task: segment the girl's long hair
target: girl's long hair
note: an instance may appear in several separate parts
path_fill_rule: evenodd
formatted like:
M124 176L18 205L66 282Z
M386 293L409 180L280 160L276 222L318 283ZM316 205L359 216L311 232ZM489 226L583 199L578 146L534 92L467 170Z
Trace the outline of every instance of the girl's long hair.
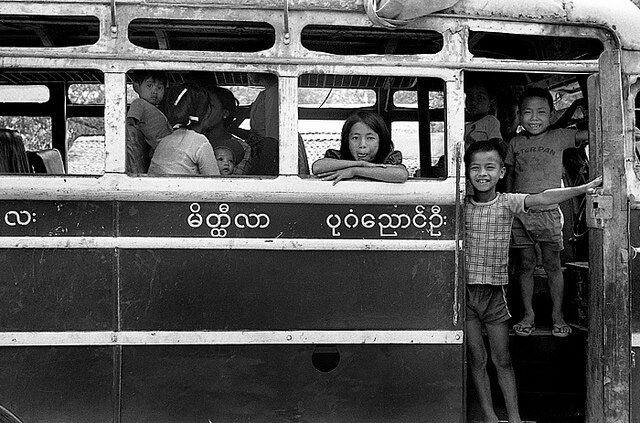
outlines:
M0 173L31 173L22 138L17 131L9 129L1 128L0 131Z
M389 154L393 151L394 147L391 138L390 131L381 116L375 113L366 111L358 111L351 115L346 119L342 129L340 152L342 158L346 160L355 160L349 148L349 135L352 128L356 123L361 122L370 127L379 136L379 146L378 151L372 162L375 163L382 163Z

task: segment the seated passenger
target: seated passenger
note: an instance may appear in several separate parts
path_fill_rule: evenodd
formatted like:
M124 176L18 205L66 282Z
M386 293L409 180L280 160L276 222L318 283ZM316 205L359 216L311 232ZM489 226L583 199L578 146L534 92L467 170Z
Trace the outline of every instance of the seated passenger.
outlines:
M24 146L23 139L17 131L3 128L4 129L0 129L0 173L32 173L28 161L26 152Z
M163 99L167 82L166 76L163 72L153 71L135 71L133 75L133 88L140 97L132 102L127 113L126 124L126 172L131 173L146 173L149 166L149 162L160 139L171 133L172 129L162 111L158 108Z
M323 180L333 180L335 184L341 180L359 177L388 182L405 182L408 177L407 169L402 163L402 155L400 151L394 151L390 133L383 119L375 113L364 111L359 111L347 118L342 129L340 150L329 149L322 158L313 163L312 167L313 173Z
M205 90L194 84L180 84L169 89L167 95L167 117L170 124L176 129L171 133L160 140L155 150L149 169L149 174L158 175L220 175L211 144L203 133L208 131L215 122L216 116L209 102L209 97Z
M277 79L274 75L260 75L264 80L257 82L265 85L266 89L260 93L252 104L250 114L250 124L251 130L263 137L279 140L279 97ZM298 134L298 174L303 175L309 175L309 168L307 155L302 138ZM262 156L269 157L273 157L278 155L277 151L263 151ZM265 148L272 148L278 145L273 143L268 143Z
M236 109L238 105L238 101L230 90L216 86L208 86L207 91L210 98L210 102L215 118L211 128L205 134L214 148L221 146L233 146L231 150L234 155L234 163L232 174L239 175L250 174L252 165L252 147L244 140L231 132L233 129L236 119Z
M500 131L500 123L495 116L495 102L486 85L479 83L474 83L468 87L466 91L465 112L465 149L472 143L480 140L497 139L503 140Z

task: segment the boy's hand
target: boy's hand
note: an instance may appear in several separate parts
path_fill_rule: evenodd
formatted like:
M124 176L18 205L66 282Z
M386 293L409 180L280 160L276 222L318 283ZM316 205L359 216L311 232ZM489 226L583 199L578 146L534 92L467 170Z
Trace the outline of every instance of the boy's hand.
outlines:
M602 176L599 176L593 180L585 185L586 193L587 194L592 195L590 194L595 194L596 190L596 188L602 185Z

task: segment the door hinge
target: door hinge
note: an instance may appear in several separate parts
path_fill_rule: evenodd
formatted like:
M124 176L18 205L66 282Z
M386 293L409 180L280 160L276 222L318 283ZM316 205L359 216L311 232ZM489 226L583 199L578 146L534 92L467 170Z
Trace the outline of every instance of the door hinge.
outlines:
M612 218L613 208L613 196L597 194L595 195L586 195L586 223L589 228L603 228L606 221Z

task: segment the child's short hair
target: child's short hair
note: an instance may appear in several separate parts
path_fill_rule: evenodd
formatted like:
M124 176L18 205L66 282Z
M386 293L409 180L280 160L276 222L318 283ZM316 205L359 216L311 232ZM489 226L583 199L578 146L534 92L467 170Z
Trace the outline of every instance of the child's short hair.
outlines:
M341 139L340 154L343 159L348 160L355 160L349 148L349 135L352 128L355 124L359 122L363 123L372 129L379 136L379 146L378 151L372 162L375 163L382 163L389 154L393 151L394 147L389 130L385 122L381 116L373 112L365 111L358 111L351 115L346 119L341 132Z
M210 107L210 101L207 92L200 86L193 84L178 84L170 87L165 97L166 103L166 116L171 126L187 126L192 122L200 122L209 113Z
M131 79L134 83L138 84L142 84L147 78L151 78L158 81L162 82L165 87L168 85L168 77L166 73L162 71L150 70L135 70L131 72Z
M554 105L553 98L549 91L545 89L538 87L528 87L523 93L520 97L518 104L519 110L523 110L522 109L523 104L526 98L541 98L547 101L549 105L550 111L554 111Z
M470 163L474 154L480 152L490 152L494 151L497 152L501 161L501 164L504 164L505 156L506 155L505 150L503 146L503 141L499 138L490 138L492 139L477 141L470 145L465 152L464 159L465 165L469 166Z

